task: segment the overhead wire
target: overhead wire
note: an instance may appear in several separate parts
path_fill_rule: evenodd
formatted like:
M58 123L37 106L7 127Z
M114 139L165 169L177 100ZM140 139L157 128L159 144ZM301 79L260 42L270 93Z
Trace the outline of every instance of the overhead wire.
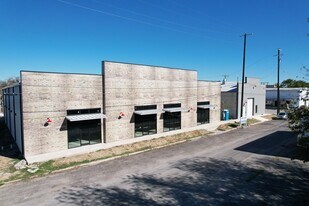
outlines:
M197 36L201 38L205 38L214 40L218 40L223 41L232 42L232 41L224 39L220 39L208 36L208 35L197 33L190 32L173 28L161 25L156 24L143 20L141 20L129 17L122 15L117 14L110 12L100 10L74 3L64 0L55 0L57 1L71 6L79 8L88 10L93 12L97 12L106 15L122 19L129 21L132 21L138 23L144 24L146 25L155 27L172 31L176 32L190 35Z
M83 9L89 10L91 11L100 13L106 15L118 18L143 24L160 28L163 28L172 31L183 33L187 34L196 35L196 34L180 30L179 30L172 28L163 26L140 20L134 18L128 17L121 15L116 14L109 12L104 11L92 8L78 4L70 2L63 0L56 0L59 2L72 6L77 7Z
M172 0L167 0L173 3L179 7L193 11L196 14L198 14L202 16L205 15L205 12L202 12L196 9L191 8L189 5L186 5L186 6L182 4L178 1ZM207 18L213 19L211 20L214 21L221 22L221 24L224 24L230 27L232 27L236 29L239 30L243 31L243 28L239 28L239 27L236 28L235 25L233 25L224 21L221 20L217 18L213 18L208 16ZM234 35L236 34L233 33L229 33Z
M208 31L214 32L217 33L222 33L226 34L226 32L219 31L207 29L201 29L200 27L196 27L184 24L182 24L171 21L164 19L159 18L144 14L138 12L123 8L112 5L108 3L96 0L91 0L100 4L107 5L113 8L114 8L131 13L132 14L138 15L144 17L154 20L164 22L170 24L187 28L192 29L203 32Z

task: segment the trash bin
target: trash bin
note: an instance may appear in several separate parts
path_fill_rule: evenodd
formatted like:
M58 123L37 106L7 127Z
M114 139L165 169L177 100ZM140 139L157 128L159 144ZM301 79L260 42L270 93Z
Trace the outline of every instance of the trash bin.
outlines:
M229 120L229 110L225 109L224 109L222 113L222 120Z

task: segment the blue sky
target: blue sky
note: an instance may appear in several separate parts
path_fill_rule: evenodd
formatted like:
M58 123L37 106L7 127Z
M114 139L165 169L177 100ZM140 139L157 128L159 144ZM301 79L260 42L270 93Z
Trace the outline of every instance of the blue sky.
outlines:
M281 79L303 77L300 67L309 65L309 23L307 19L309 15L309 0L303 0L237 0L233 1L227 0L111 0L0 0L0 80L19 75L19 70L30 70L87 73L101 73L101 61L107 60L194 69L198 70L198 79L221 80L226 73L231 81L241 77L243 48L243 38L239 36L245 32L254 34L247 38L247 49L246 76L260 77L262 81L272 83L276 82L277 59L273 55L277 54L277 48L282 48Z

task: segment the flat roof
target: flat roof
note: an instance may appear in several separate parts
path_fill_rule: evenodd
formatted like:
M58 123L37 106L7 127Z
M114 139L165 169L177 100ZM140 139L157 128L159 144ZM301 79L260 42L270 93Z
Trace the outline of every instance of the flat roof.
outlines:
M280 88L278 89L282 91L283 90L289 91L287 90L307 90L309 89L305 87L303 88L299 87L301 88ZM276 87L274 88L266 88L266 90L273 90L277 91L278 88Z
M226 82L225 84L221 84L221 92L233 92L237 91L237 82Z
M58 74L65 74L80 75L89 75L102 76L102 74L98 74L84 73L78 73L62 72L58 72L44 71L40 71L24 70L20 70L20 73L24 72L35 73L43 73Z
M217 82L221 83L221 81L219 80L198 80L196 81L206 82L210 82L219 83Z
M15 82L17 83L13 83L12 85L7 86L3 88L2 89L2 90L14 87L21 84L19 83L21 82Z
M162 68L171 69L180 70L193 71L197 72L197 70L193 69L178 68L176 67L169 67L157 65L144 64L136 63L123 62L117 61L111 61L105 60L101 62L106 63L104 62L108 63L112 63L125 64L131 65L144 66L155 67Z

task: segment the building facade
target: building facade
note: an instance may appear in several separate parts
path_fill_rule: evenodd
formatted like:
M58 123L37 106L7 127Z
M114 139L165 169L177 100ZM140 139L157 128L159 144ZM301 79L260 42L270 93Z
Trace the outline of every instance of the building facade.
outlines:
M197 81L197 71L162 67L104 61L102 65L102 74L98 75L57 73L22 71L20 72L21 81L19 85L3 89L5 121L25 158L29 159L43 155L71 150L86 151L94 145L101 145L122 140L136 138L147 135L153 135L181 129L194 127L198 125L220 121L220 82Z
M298 108L301 106L309 106L309 89L307 88L280 88L280 105L285 108L286 108L286 104L289 107L294 108ZM277 88L266 88L266 106L270 107L276 107L277 105Z
M266 90L265 85L261 84L259 79L246 77L244 87L243 116L249 118L258 115L265 114L265 102ZM227 109L229 110L230 118L232 119L236 119L240 118L241 114L240 115L241 107L241 100L242 84L235 82L227 82L221 85L221 110Z

